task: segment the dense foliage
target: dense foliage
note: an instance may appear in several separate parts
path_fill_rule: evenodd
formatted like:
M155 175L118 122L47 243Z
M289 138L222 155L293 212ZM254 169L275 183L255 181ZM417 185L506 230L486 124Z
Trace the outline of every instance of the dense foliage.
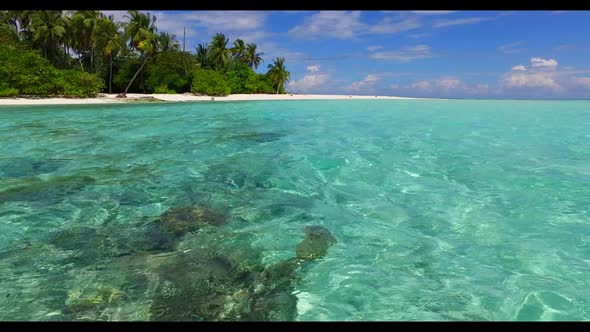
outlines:
M4 45L0 44L0 96L31 95L38 95L82 97L86 97L96 95L104 86L103 80L96 75L76 70L63 70L57 69L53 66L37 52L9 45Z
M196 94L212 96L223 96L227 95L231 93L231 89L225 77L222 72L211 69L204 69L198 68L193 71L192 92Z
M231 94L249 94L258 92L258 88L259 84L257 75L251 68L244 64L237 62L232 68L228 70L226 74L227 80L231 90Z
M147 67L146 89L155 93L173 93L190 91L191 75L186 74L193 72L197 67L197 61L189 54L171 50L160 52Z
M91 96L99 92L182 93L191 91L198 94L215 95L254 93L285 93L284 85L289 79L289 73L285 68L283 58L277 58L268 67L268 73L255 73L263 59L255 44L238 39L231 43L223 33L217 33L208 44L199 44L193 53L182 51L175 35L158 32L155 16L137 11L128 11L124 22L115 22L112 16L106 16L99 11L38 11L22 10L18 11L0 11L0 96L34 95Z

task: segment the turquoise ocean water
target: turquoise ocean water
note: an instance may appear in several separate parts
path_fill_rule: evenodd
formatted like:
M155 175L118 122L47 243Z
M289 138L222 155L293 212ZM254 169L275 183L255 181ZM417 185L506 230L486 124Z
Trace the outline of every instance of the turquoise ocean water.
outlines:
M223 316L218 312L230 311L226 294L241 287L240 296L257 303L249 311L263 310L266 305L293 311L289 300L252 300L257 280L228 278L238 265L267 267L293 257L308 225L323 226L337 239L322 258L306 263L300 270L282 277L293 281L289 291L296 296L296 313L273 316L297 320L590 320L590 101L348 100L339 101L224 102L80 106L0 107L0 320L103 320L204 319L198 314L176 314L196 300L201 309L227 319L246 319L251 316ZM157 218L171 208L196 205L210 207L224 216L223 225L209 226L173 238L161 232ZM216 262L203 258L213 251ZM181 297L182 305L172 302Z

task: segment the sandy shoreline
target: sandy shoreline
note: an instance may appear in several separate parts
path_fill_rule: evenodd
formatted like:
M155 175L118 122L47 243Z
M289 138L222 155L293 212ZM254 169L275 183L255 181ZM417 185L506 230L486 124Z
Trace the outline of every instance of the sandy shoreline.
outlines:
M140 102L185 102L208 101L251 101L274 100L349 100L354 99L369 100L386 99L390 100L409 99L424 99L422 98L396 97L394 96L369 96L347 95L320 95L298 94L285 94L281 95L271 94L236 94L223 97L197 96L190 94L140 94L128 93L126 98L116 98L116 94L100 94L100 96L95 98L41 98L37 99L19 98L0 98L0 106L23 105L58 105L81 104L133 103Z

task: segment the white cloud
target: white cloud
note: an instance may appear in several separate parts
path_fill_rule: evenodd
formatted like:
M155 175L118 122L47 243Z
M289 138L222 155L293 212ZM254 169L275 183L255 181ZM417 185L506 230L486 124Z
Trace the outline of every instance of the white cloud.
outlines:
M366 76L363 80L357 82L353 82L348 88L350 90L356 91L365 90L371 90L375 85L379 78L377 75L373 75L371 74Z
M486 92L490 87L486 84L479 84L473 87L470 87L459 78L451 76L445 76L440 78L417 81L408 85L404 86L404 89L415 92L419 91L424 92L438 94L445 94L445 95L470 92L473 93L481 93Z
M492 96L527 98L590 98L590 69L576 68L566 66L562 67L554 66L552 70L547 70L547 67L537 67L517 65L508 70L494 83L481 82L467 83L460 77L448 76L414 81L400 86L390 86L390 91L409 96L431 96L435 97L450 96L471 96L475 97ZM552 59L556 64L558 60Z
M489 92L490 88L488 84L477 84L472 90L473 92L478 93L485 93Z
M179 21L185 21L188 23L207 28L209 33L215 33L220 32L225 33L233 31L251 30L262 29L265 25L269 12L259 11L193 11L170 16L175 16Z
M496 18L488 17L475 17L471 18L454 19L450 20L440 20L433 23L433 28L439 28L460 25L473 24L485 21L487 21L495 19Z
M406 47L398 51L385 51L373 53L369 57L373 59L384 60L391 60L395 61L406 62L417 59L421 59L433 57L432 51L430 46L426 45L415 45L417 46Z
M287 63L294 63L299 62L304 60L305 54L301 52L295 51L290 51L281 47L277 43L273 42L262 42L257 45L258 52L264 52L263 58L270 63L274 58L279 57L284 57Z
M414 89L425 90L429 90L431 87L431 85L429 81L423 80L425 81L421 81L413 83L410 87Z
M361 22L360 19L361 11L355 11L349 12L343 11L323 11L304 18L303 23L292 28L288 33L294 36L301 38L312 38L320 36L327 37L331 37L339 39L348 39L354 37L362 30L366 29L367 25Z
M299 80L292 81L288 83L289 89L299 92L306 92L311 89L320 87L324 86L329 79L329 74L310 74L305 76Z
M466 86L461 80L454 77L445 77L438 79L436 82L436 86L440 89L446 91L464 89L466 88Z
M546 59L538 58L535 57L530 59L531 65L533 67L542 67L553 68L557 67L558 63L555 59L551 59L547 60Z
M428 37L432 35L429 33L419 33L417 34L413 34L409 36L409 37L417 39L419 38Z
M580 87L586 89L590 91L590 77L572 77L571 81L575 86Z
M159 32L167 32L176 35L178 40L182 42L183 33L183 29L186 29L186 37L192 37L197 35L197 31L192 28L192 24L186 20L180 19L178 14L172 14L164 12L152 12L151 14L156 17L156 25Z
M523 72L509 72L504 78L502 82L503 87L512 88L520 88L518 89L526 88L541 89L550 90L556 92L561 90L563 88L554 80L553 74L544 72L531 72L527 73Z
M415 18L411 18L400 21L396 21L392 18L386 17L375 25L370 27L368 30L369 33L386 34L390 34L410 30L418 28L423 25Z
M523 51L523 49L519 49L518 46L519 46L523 43L521 42L515 42L511 43L499 46L498 49L501 52L507 54L519 53Z
M383 48L383 46L375 45L377 46L368 46L367 49L368 51L372 52Z
M590 97L590 77L588 77L590 70L586 69L579 69L567 66L565 67L558 67L558 63L556 59L546 59L538 58L531 58L531 67L526 71L518 71L512 70L506 73L500 80L499 85L503 93L535 98L539 97L544 98L557 96L564 97L586 98Z
M302 23L292 28L288 33L294 37L311 39L316 38L321 38L352 39L364 34L391 34L418 28L422 25L417 17L405 18L398 19L391 17L386 17L373 25L368 24L362 21L360 11L322 11L304 18Z
M320 65L311 65L307 67L307 70L311 72L319 72L319 69Z
M307 71L311 73L305 75L299 80L295 80L288 83L288 88L294 91L299 92L307 92L313 89L324 87L328 81L331 75L324 73L320 73L320 64L312 65L306 67Z

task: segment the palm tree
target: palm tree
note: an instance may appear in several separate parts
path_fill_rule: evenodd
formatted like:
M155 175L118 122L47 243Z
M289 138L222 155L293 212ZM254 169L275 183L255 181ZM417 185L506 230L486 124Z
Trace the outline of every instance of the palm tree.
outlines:
M32 35L30 29L30 21L31 11L27 10L9 10L5 11L0 11L0 24L2 27L2 35L5 36L14 41L25 41L30 42L32 39Z
M93 36L94 27L101 18L101 13L96 10L94 11L83 10L75 12L72 16L71 21L72 33L74 37L71 43L77 47L79 56L83 52L88 54L90 65L90 71L95 72L94 60L95 56L95 48Z
M202 68L208 67L209 63L209 49L207 44L197 44L199 45L195 48L196 50L196 56L197 62L201 67Z
M119 31L120 24L113 22L112 15L107 18L101 18L95 26L93 34L97 49L101 52L104 57L108 57L110 66L109 73L109 93L112 93L112 80L113 58L119 51L125 47L125 42Z
M228 39L221 33L217 33L213 38L211 44L209 47L209 58L213 66L217 69L224 68L229 61L231 57L231 50L227 48Z
M62 11L36 11L31 18L31 26L33 33L33 42L41 46L44 50L44 57L47 59L48 50L53 52L57 47L58 43L64 35L66 31L65 26L65 22L62 16Z
M0 14L0 36L7 38L12 41L16 41L16 42L20 41L18 21L13 11L2 11Z
M261 52L256 54L257 46L257 45L253 43L249 43L245 52L244 58L246 63L254 70L256 69L263 60L261 56L265 53Z
M233 46L230 50L235 59L241 62L244 62L244 55L246 50L246 46L243 40L241 39L236 39L238 40L234 41Z
M144 14L136 10L130 10L126 16L130 20L125 29L125 35L128 40L129 38L129 46L141 53L144 59L140 67L130 81L122 95L125 96L129 88L139 73L143 68L148 58L155 52L156 48L157 29L155 25L156 17L151 15L150 13Z
M287 71L284 65L284 58L283 57L274 59L272 64L268 65L269 70L267 74L271 79L273 83L277 86L277 95L279 92L281 87L284 87L284 84L289 81L290 77L290 72Z
M163 32L157 37L157 48L158 52L168 51L169 50L176 51L180 51L180 45L178 41L176 39L176 35L173 34L171 35L167 33Z
M22 40L32 44L33 36L31 29L31 18L34 12L30 10L22 10L20 11L15 11L15 15L19 26L19 32L21 40Z
M11 29L18 32L18 21L17 16L15 11L10 10L6 10L4 11L0 11L0 19L1 23L5 24L11 27Z
M78 56L78 60L82 71L84 71L83 56L84 51L85 53L85 47L83 39L84 34L84 30L83 15L73 12L71 16L67 26L68 44L72 50L76 52Z

